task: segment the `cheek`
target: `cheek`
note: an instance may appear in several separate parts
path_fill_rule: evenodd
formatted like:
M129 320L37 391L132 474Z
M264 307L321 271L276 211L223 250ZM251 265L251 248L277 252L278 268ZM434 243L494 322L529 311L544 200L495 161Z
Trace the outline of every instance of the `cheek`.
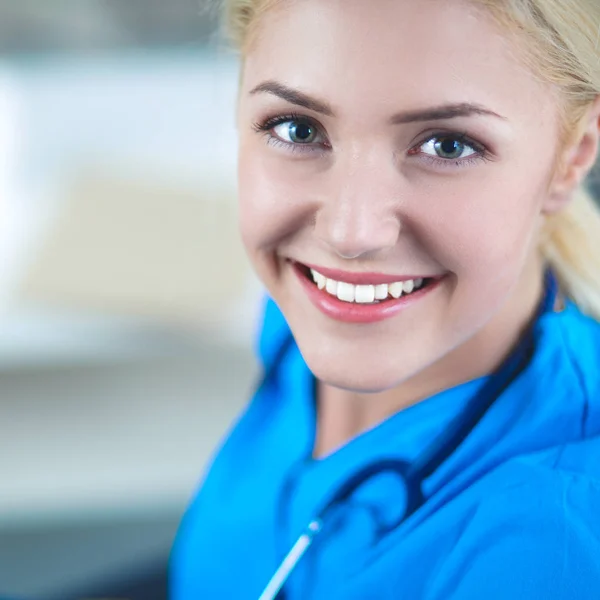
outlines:
M281 221L281 217L278 213L282 203L278 201L280 195L269 174L265 172L262 162L256 159L251 148L241 146L238 163L238 194L240 229L243 241L249 252L253 252L261 247L269 244L270 232L277 229L277 223Z
M240 230L245 245L250 252L271 251L302 228L303 223L309 223L314 204L310 199L311 195L307 183L314 179L301 174L300 170L282 166L281 161L269 156L263 149L253 144L241 145L238 166L238 189Z
M414 221L418 237L430 253L450 270L462 276L488 274L492 269L497 273L507 268L511 270L522 264L537 230L543 194L541 185L537 185L531 178L508 178L509 169L505 174L499 173L492 177L488 174L480 179L461 182L443 183L436 187L430 186L419 204L421 218Z

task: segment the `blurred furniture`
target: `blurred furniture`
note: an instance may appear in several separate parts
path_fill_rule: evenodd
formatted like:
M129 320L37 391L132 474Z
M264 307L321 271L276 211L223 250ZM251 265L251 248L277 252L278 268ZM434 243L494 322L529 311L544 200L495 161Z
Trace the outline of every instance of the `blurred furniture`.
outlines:
M61 319L44 316L45 328L28 325L24 315L0 336L0 469L4 483L0 499L0 594L25 598L68 598L70 594L122 586L153 577L165 564L180 517L216 445L246 402L257 371L250 350L174 334L171 329L119 325L100 319L65 317Z

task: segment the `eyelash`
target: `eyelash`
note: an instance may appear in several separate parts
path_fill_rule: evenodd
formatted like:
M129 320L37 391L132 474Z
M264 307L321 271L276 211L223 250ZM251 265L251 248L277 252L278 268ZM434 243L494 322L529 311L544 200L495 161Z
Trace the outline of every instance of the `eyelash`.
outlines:
M307 144L292 144L281 139L271 133L272 130L279 125L292 121L318 128L313 120L305 116L294 113L289 114L283 115L270 118L261 123L255 123L252 128L257 132L267 136L267 143L277 146L281 146L292 152L317 152L321 149Z
M409 150L409 155L418 155L413 150L418 149L431 140L440 139L452 139L473 149L476 153L466 158L452 159L436 158L430 155L422 155L421 159L441 168L459 168L490 160L489 152L485 146L469 137L465 132L440 131L429 135ZM311 145L285 142L272 133L273 129L279 125L292 121L308 125L320 131L320 127L311 119L303 115L291 113L266 119L265 121L253 124L253 129L258 133L267 136L267 144L284 147L286 151L307 153L318 152L322 149Z

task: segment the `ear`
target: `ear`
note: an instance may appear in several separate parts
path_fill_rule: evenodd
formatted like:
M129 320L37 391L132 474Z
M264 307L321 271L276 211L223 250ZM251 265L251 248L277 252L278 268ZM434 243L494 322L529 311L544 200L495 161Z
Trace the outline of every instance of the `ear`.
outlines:
M600 96L598 96L591 106L585 116L580 129L572 142L565 148L559 161L557 172L550 187L548 196L543 207L543 213L548 214L556 212L563 208L569 201L573 192L582 185L595 163L598 156L600 140Z

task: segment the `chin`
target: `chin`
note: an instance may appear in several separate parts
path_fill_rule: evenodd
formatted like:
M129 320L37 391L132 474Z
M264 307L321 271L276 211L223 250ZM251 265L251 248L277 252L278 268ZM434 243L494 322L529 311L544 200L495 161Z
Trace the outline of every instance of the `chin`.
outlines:
M307 365L315 377L325 384L341 389L357 393L372 394L380 393L394 388L402 383L415 374L415 369L410 365L399 366L397 360L390 364L368 356L355 355L347 357L337 353L333 355L321 352L304 352L301 346L300 347Z
M397 372L393 378L385 373L361 372L353 371L352 374L333 372L329 369L323 369L320 375L318 370L310 368L317 379L322 382L333 387L358 394L376 394L391 390L402 383L404 379L399 380Z

